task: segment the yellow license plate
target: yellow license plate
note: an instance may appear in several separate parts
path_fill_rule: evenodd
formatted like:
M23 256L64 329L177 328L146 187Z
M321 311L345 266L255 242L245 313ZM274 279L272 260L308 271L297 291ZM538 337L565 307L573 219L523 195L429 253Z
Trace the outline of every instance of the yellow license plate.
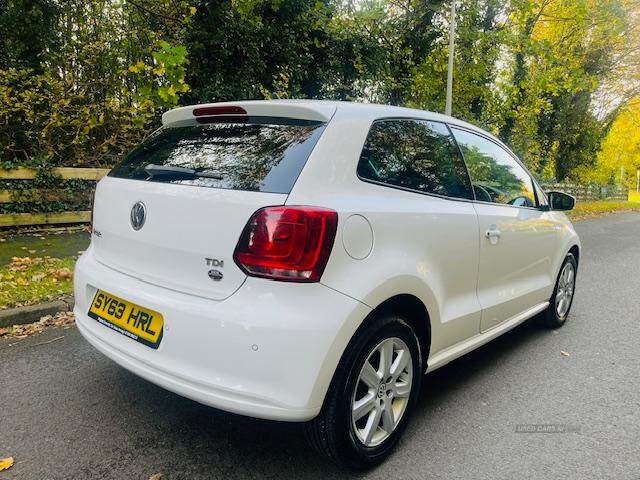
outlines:
M102 324L132 339L152 348L157 349L162 339L163 327L163 316L157 312L132 303L98 289L92 303L88 315Z

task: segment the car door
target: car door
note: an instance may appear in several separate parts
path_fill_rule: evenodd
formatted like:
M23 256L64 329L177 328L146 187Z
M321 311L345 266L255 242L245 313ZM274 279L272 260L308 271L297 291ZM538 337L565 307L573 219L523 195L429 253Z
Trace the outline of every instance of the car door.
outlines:
M476 197L474 204L478 217L480 238L480 249L477 290L479 301L482 307L481 330L483 332L528 310L548 300L553 279L552 262L557 245L558 232L555 224L546 218L544 209L539 208L533 180L526 170L511 153L490 138L465 129L453 127L452 130L465 159Z

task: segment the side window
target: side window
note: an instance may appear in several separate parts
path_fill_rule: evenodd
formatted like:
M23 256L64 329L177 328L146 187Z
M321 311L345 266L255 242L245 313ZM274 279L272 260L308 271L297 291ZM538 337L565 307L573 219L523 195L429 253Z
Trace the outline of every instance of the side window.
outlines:
M536 207L536 199L532 180L524 168L505 150L497 144L485 138L467 131L452 128L455 137L463 153L469 172L477 200L519 206Z
M442 123L409 119L377 120L371 127L356 170L361 178L419 191L460 198L473 198L466 168L447 126Z

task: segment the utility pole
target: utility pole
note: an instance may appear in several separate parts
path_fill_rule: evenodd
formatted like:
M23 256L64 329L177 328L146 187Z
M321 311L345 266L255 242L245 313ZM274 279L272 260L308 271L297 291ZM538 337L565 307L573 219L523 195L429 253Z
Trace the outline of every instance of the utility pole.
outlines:
M452 99L453 77L454 55L455 23L455 17L456 13L455 0L452 0L451 5L450 31L449 40L448 66L447 83L445 114L450 116L452 112Z

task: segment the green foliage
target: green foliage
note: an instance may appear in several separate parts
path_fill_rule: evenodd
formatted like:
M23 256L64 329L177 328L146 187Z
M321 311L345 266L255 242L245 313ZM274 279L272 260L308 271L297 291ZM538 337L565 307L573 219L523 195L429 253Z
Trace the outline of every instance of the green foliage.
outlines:
M318 97L325 85L325 73L334 58L328 47L330 23L330 7L326 1L274 0L241 0L234 2L214 0L200 2L197 12L189 24L186 39L189 51L190 63L188 82L194 93L188 97L190 101L212 101L254 98L267 98L274 92L283 97L293 96Z
M621 35L625 32L627 15L621 0L560 0L537 2L526 0L513 0L510 16L513 27L510 31L507 46L512 54L509 76L504 91L506 100L500 134L521 156L534 171L561 180L571 176L578 166L593 166L602 136L601 123L594 114L594 97L615 69L613 53L621 48Z
M154 114L151 108L145 109L133 104L130 97L125 102L109 99L103 102L87 102L88 93L81 89L70 89L65 80L48 72L36 76L33 70L8 68L0 71L0 146L0 161L4 168L23 166L106 166L112 163L114 157L128 150L142 135L142 129L150 123Z
M195 11L189 5L174 7L172 1L113 2L109 0L50 2L9 2L6 12L0 8L0 31L12 31L16 23L22 25L5 46L14 52L7 65L0 68L0 161L4 167L25 166L110 166L124 153L141 140L154 125L165 108L176 105L181 95L190 90L185 81L188 49L179 43L185 24ZM21 15L31 20L24 25L15 19ZM27 41L32 33L34 42Z
M57 29L60 13L60 8L56 2L49 0L36 1L32 0L4 0L0 5L0 70L10 67L32 69L39 73L43 70L41 62L47 51L58 47Z
M504 26L499 19L506 14L504 2L497 0L469 0L462 3L457 12L456 61L454 67L453 114L459 117L492 129L500 122L500 108L495 75L501 47L505 45L506 35ZM409 103L418 107L443 112L445 104L446 79L448 52L448 19L439 32L439 40L431 51L423 58L414 71L414 81L409 94L411 99Z
M157 126L161 112L174 106L200 102L278 97L372 101L443 111L445 98L450 0L93 0L5 0L0 6L0 167L34 166L44 173L53 166L111 166ZM621 162L609 154L598 156L602 140L630 100L640 92L638 6L629 0L466 0L458 2L453 115L491 130L511 145L533 171L545 179L586 178L611 181ZM75 190L77 200L27 203L4 206L4 210L68 208L82 204L87 184L70 184L50 178L49 187ZM634 148L624 149L625 155L636 155ZM624 160L630 169L640 162ZM25 195L34 188L24 184ZM602 100L613 98L613 107Z
M181 95L191 90L185 81L186 67L188 63L186 47L172 45L165 41L160 41L151 54L153 60L152 64L146 64L142 61L138 61L135 65L129 66L129 72L137 75L136 81L139 90L136 99L141 104L148 102L157 107L173 107L177 105Z

